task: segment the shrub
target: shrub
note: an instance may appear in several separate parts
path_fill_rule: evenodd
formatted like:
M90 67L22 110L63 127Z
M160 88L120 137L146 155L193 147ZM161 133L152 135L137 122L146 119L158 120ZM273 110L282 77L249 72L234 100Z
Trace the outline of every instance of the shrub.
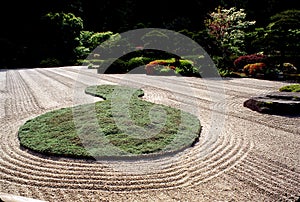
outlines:
M109 39L112 35L113 37L113 32L109 31L105 32L96 32L96 33L89 31L81 31L78 37L77 37L74 39L78 42L78 46L74 49L75 54L78 59L83 59L87 57L94 49L102 43Z
M145 66L146 74L151 75L165 75L166 73L169 74L179 74L185 76L194 76L199 75L199 70L195 67L193 66L193 62L189 60L181 60L177 61L174 59L169 59L167 60L156 60L152 61Z
M146 74L151 75L159 74L164 72L168 72L172 70L173 70L174 73L175 68L172 68L175 66L170 66L170 65L172 62L165 60L156 60L152 61L145 66Z
M129 70L131 70L135 68L140 66L144 66L153 60L153 58L145 57L133 57L135 58L131 58L127 63L127 67L128 65Z
M113 74L121 74L128 73L128 67L127 62L119 58L117 59L115 59L111 58L113 59L108 59L103 62L99 67L101 69L102 67L102 71L104 70L106 71L102 73ZM104 68L106 69L103 69Z
M89 60L93 65L97 65L99 69L98 70L99 73L114 73L118 74L127 73L136 68L142 66L144 66L154 59L150 58L144 57L135 57L128 60L124 60L124 58L120 58L116 59L117 58L112 58L105 60Z
M79 17L76 16L72 13L66 13L62 12L56 13L50 12L42 17L42 23L45 27L47 31L43 37L46 40L42 42L47 45L47 51L50 51L51 56L59 59L63 65L73 64L73 61L76 59L74 54L74 50L77 46L77 42L75 39L80 33L83 29L83 20Z
M258 73L264 73L264 71L266 68L266 64L264 63L255 63L253 64L248 64L244 66L243 70L246 75L250 76L254 76Z
M160 60L153 60L153 58L145 57L135 57L128 60L125 60L121 58L115 59L117 58L112 58L105 60L86 60L87 65L91 68L95 68L92 66L98 66L98 73L108 73L118 74L127 73L131 71L140 66L144 66L145 70L141 72L139 71L133 71L136 73L145 73L150 75L155 74L161 75L172 74L172 75L179 74L183 76L199 76L199 69L194 66L192 61L184 59L179 60L175 60L174 58L170 59Z
M238 57L235 61L234 59L234 65L236 69L236 70L243 69L243 67L244 67L249 64L260 63L265 63L266 65L267 60L267 56L266 56L262 54L249 54L251 55L246 55Z
M283 73L290 74L298 72L297 71L297 69L293 64L289 63L283 63L283 71L282 69Z
M193 62L189 60L180 60L179 64L178 65L175 69L176 73L177 73L183 76L200 76L200 72L198 68L194 66Z
M255 24L255 21L247 21L245 10L240 8L238 11L236 7L232 7L228 9L218 7L215 12L209 13L209 18L205 20L205 24L207 33L212 41L217 45L215 51L210 55L214 55L218 56L217 67L224 69L230 68L232 64L232 57L240 56L246 54L245 45L245 38L249 29L249 27ZM246 63L240 67L242 68Z

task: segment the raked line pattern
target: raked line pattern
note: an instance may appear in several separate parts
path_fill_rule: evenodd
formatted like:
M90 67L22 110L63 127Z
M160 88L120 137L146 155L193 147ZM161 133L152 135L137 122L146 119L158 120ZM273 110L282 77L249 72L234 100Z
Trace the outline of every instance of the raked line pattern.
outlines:
M229 176L242 182L247 186L257 189L262 196L271 200L294 200L299 197L300 189L300 183L299 158L292 155L290 160L285 164L283 158L275 159L268 158L261 154L257 138L260 129L276 131L293 137L295 149L299 149L299 118L289 119L282 117L275 117L270 118L263 115L258 115L242 107L242 101L249 96L273 90L282 86L283 82L261 81L254 81L250 79L214 80L194 78L160 77L141 75L98 75L95 71L77 67L19 70L8 70L1 74L1 82L5 81L5 86L0 92L1 96L4 100L4 108L1 112L0 139L0 192L8 193L50 201L112 201L118 200L163 201L173 201L190 198L190 202L201 200L199 191L209 182L225 176ZM133 87L141 87L146 92L143 99L184 109L198 116L203 126L200 141L193 147L173 156L133 161L90 161L53 157L47 157L24 150L20 148L17 136L18 128L27 120L47 111L73 105L74 89L78 86L85 87L94 84L116 84L129 85ZM217 96L220 85L224 91L223 100L216 101L211 98ZM215 129L214 116L222 117L224 124ZM220 132L217 136L211 135L214 131ZM177 191L183 195L174 196ZM188 194L184 195L188 190L194 190ZM282 123L289 123L285 127Z

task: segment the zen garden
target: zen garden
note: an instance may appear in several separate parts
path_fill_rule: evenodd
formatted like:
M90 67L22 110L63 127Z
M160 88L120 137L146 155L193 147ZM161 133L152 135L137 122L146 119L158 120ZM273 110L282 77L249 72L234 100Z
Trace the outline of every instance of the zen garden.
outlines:
M133 89L123 86L100 86L89 86L84 92L105 99L95 105L97 116L96 123L90 123L89 119L84 120L83 126L78 127L74 122L73 113L74 109L68 108L46 113L28 122L20 128L19 137L21 145L32 150L49 155L80 157L134 156L138 155L174 152L193 145L199 138L201 130L200 120L188 113L184 113L179 110L165 106L158 106L164 108L163 113L158 110L155 115L158 120L154 123L149 118L150 109L154 104L139 99L143 94L142 89ZM299 81L300 75L296 64L299 64L298 52L300 43L295 43L300 35L300 31L294 27L299 27L300 10L287 10L272 16L266 28L255 28L255 21L248 21L244 10L233 8L227 9L218 7L215 11L210 13L207 19L203 22L206 27L205 31L199 32L191 32L187 30L182 30L178 33L200 42L205 38L210 41L203 44L213 53L212 58L221 77L253 78L258 79ZM137 41L144 46L131 43L120 34L111 32L96 32L81 30L84 22L73 14L55 13L48 13L44 18L50 25L56 27L60 26L62 31L68 33L67 38L76 33L79 35L73 37L77 45L74 49L74 61L91 69L97 69L98 73L111 74L126 74L138 67L143 67L140 73L149 75L201 77L204 67L201 62L208 55L191 55L179 56L174 53L147 48L147 41L156 40L168 40L166 34L159 29L147 32ZM283 96L277 94L272 96L253 98L243 104L256 111L277 114L289 113L299 115L300 98L298 94L300 90L299 83L278 89L279 93L286 90L295 93ZM118 104L125 102L124 97L129 96L129 117L123 116L121 121L124 128L120 129L116 124L111 109L111 94L114 90L121 88L120 97L115 98ZM41 61L41 66L60 66L62 61L58 58L48 58ZM120 48L131 50L133 45L133 51L118 58L112 57ZM137 138L142 135L148 136L154 128L159 128L160 132L150 138ZM78 110L87 110L92 106L85 105L74 107ZM88 134L83 143L77 132ZM103 142L107 138L111 144L99 147L99 142ZM90 52L100 47L107 52ZM86 151L87 146L92 154ZM196 59L200 59L200 63L196 63ZM134 92L132 97L132 95L125 92ZM278 40L283 43L274 43ZM253 53L254 49L259 51ZM128 119L133 119L131 123ZM133 125L138 125L134 129Z
M182 2L171 9L166 2L138 2L126 0L121 3L114 1L101 2L93 0L92 5L81 0L72 1L55 1L44 4L22 3L16 12L18 19L2 25L8 28L0 34L1 55L0 62L0 129L0 202L12 196L1 193L20 195L52 201L72 200L95 201L148 201L160 196L161 201L218 201L222 198L227 201L281 201L299 199L299 150L300 87L300 12L295 3L290 5L279 0L245 1L192 1L189 7ZM1 15L0 19L6 19L5 14Z

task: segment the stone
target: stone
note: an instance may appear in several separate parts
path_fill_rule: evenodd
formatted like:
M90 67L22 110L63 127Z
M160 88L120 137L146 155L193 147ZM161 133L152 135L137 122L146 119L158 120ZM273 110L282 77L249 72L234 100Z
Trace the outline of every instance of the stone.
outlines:
M252 110L262 113L270 114L285 115L300 116L300 93L298 92L272 92L270 93L269 93L250 98L243 103L244 107L246 107Z

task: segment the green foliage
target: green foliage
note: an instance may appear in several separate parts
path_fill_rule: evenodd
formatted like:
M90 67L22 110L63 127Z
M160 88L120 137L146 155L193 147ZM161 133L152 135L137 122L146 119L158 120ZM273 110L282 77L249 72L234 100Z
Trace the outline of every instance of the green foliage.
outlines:
M216 7L214 12L209 13L209 18L205 19L204 23L206 27L206 31L208 36L203 35L205 41L204 43L208 50L208 52L211 56L218 69L223 71L228 70L229 72L233 70L233 61L239 56L246 54L246 37L252 25L254 25L256 21L247 21L244 9L237 9L236 7L232 7L228 9L223 8L219 6L217 9Z
M168 40L169 37L164 33L158 30L154 30L147 33L143 36L141 38L144 44L144 47L145 49L155 47L160 47L160 43L163 41Z
M264 28L257 29L255 33L253 33L253 40L252 44L257 47L261 49L265 54L269 54L273 61L274 61L274 65L281 65L285 62L289 62L294 63L297 67L300 63L299 59L300 53L300 28L300 10L285 10L287 11L280 12L270 17L268 26Z
M105 41L99 45L99 54L103 54L102 57L106 59L112 57L112 55L116 55L116 54L125 52L128 50L132 50L132 45L128 40L127 38L122 38L121 34L117 33L110 35L109 39Z
M262 27L258 27L253 30L249 31L245 36L246 48L248 53L253 53L262 52L263 50L267 55L267 51L264 51L265 50L270 48L266 46L265 39L266 33L266 29Z
M196 67L194 65L192 61L190 60L182 60L184 59L175 60L173 57L172 59L162 60L156 60L152 61L145 66L145 68L146 74L151 75L176 75L176 74L184 76L194 76L199 77L200 75L200 70Z
M141 50L137 50L124 55L119 58L98 59L91 59L95 57L90 57L84 62L91 68L95 68L92 66L98 66L98 73L118 73L116 74L132 72L139 73L145 73L145 71L141 71L141 69L137 67L143 67L152 61L164 62L169 66L173 66L174 68L171 72L169 68L161 68L161 72L165 73L172 72L186 76L196 76L199 72L200 67L194 67L192 60L188 60L189 57L193 59L199 60L199 56L186 56L186 59L178 59L181 58L174 54L159 50L147 49L143 49Z
M76 17L73 13L62 13L64 12L56 13L50 12L45 15L45 19L50 21L50 23L58 28L62 31L70 32L74 34L75 35L77 35L78 32L83 29L83 21L80 17Z
M74 50L76 55L78 59L84 59L98 46L102 43L110 38L113 34L114 33L109 31L105 32L95 32L97 33L90 31L81 31L79 36L74 39L77 41L78 41L78 45Z
M227 54L226 57L228 57L231 55L237 55L237 56L245 54L244 40L245 40L246 31L248 27L255 24L255 21L246 21L246 14L242 8L238 10L234 7L227 9L218 7L220 8L216 8L216 12L209 13L210 18L204 21L207 27L207 30L212 39L216 41L219 47L223 52Z
M73 51L77 45L75 38L80 34L80 32L83 28L83 20L79 17L76 16L72 13L64 13L62 12L56 13L51 12L42 17L44 25L48 29L47 36L47 43L51 51L49 54L53 57L57 58L65 64L67 64L74 61L75 59Z
M81 0L69 1L56 0L52 1L19 1L17 7L13 1L8 1L2 8L0 15L2 30L0 33L1 54L1 67L32 67L38 65L39 61L48 57L52 57L69 60L71 59L86 58L81 56L92 50L80 48L79 52L84 54L74 57L70 51L65 48L65 40L61 40L64 33L67 33L75 27L67 28L62 31L60 29L54 29L55 23L48 23L51 19L41 21L41 16L49 12L56 13L72 13L76 16L84 19L84 29L93 32L104 32L109 30L115 33L120 33L138 28L147 28L151 27L164 28L176 31L184 29L192 33L192 39L198 43L212 56L218 56L223 57L223 50L218 49L218 44L213 40L208 40L207 33L202 31L206 28L203 22L207 16L207 13L219 5L225 8L229 8L233 7L246 9L248 19L254 19L257 21L256 26L265 28L268 23L282 21L277 24L281 27L285 25L284 21L276 19L270 21L270 16L288 9L295 9L299 8L297 0L268 0L256 1L234 0L230 1L220 0L215 1L207 0L193 0L184 3L180 3L165 1L135 1L129 0L119 1L113 0L107 1L91 0L87 2ZM263 51L267 54L272 53L271 51L279 51L274 46L279 40L270 40L266 37L266 42L270 41L269 45L258 42L253 46L252 39L263 38L265 33L260 32L257 37L255 36L244 45L248 48L245 50L249 54ZM298 35L296 29L300 26L292 26L290 35ZM74 37L65 37L69 44ZM293 44L289 41L289 50L298 43ZM285 62L290 62L298 66L299 63L288 60ZM58 21L60 17L53 17L52 21ZM273 25L273 29L280 30L277 25ZM299 22L299 18L295 18L294 22ZM220 65L226 66L224 62L220 62ZM76 48L78 41L74 41ZM295 58L296 54L288 58ZM293 22L289 20L288 24L292 24ZM294 15L291 11L288 15ZM299 41L299 38L293 41ZM76 37L80 36L76 33ZM235 52L239 50L234 49Z
M137 67L144 66L153 60L153 58L145 57L133 57L135 58L131 58L127 63L128 69L131 70Z
M21 145L28 149L48 155L53 155L74 157L87 158L109 156L134 156L142 154L153 154L178 151L191 146L198 140L201 128L199 121L196 116L180 110L162 105L155 104L139 99L145 93L140 89L110 85L104 85L100 86L90 86L84 91L88 94L106 99L105 100L92 104L87 104L76 106L72 108L65 108L48 112L28 121L20 127L18 135ZM91 115L94 110L96 121Z
M300 21L300 10L293 9L291 10L286 10L278 13L270 17L270 22L268 26L271 30L284 30L295 29L299 29Z
M211 38L208 33L207 30L194 31L186 30L188 29L184 29L179 31L178 32L188 37L197 43L207 52L212 55L218 50L216 50L216 46L213 40L211 40Z
M218 69L218 72L221 77L242 77L236 74L234 74L234 72L228 69Z
M179 60L179 63L175 70L177 74L179 74L183 76L192 76L199 77L201 72L200 68L202 67L198 67L194 66L193 62L189 60ZM176 63L175 64L176 66Z
M297 57L299 57L300 53L300 42L299 44L300 38L300 10L288 10L279 13L271 17L271 21L267 28L268 29L267 36L267 42L276 50L280 51L280 55L284 58L287 54L293 55ZM280 43L277 42L280 41ZM280 61L283 62L285 61Z
M99 68L99 72L102 68L105 68L105 72L102 73L115 74L122 74L127 73L129 72L128 65L127 61L125 61L119 58L117 59L116 59L111 58L104 61Z
M188 60L179 60L179 64L175 64L175 60L174 58L163 60L154 60L153 58L143 57L134 57L128 60L123 60L126 58L120 58L116 59L112 58L105 60L90 60L88 61L94 65L99 65L98 70L99 73L109 73L107 74L113 73L117 74L128 73L136 68L141 67L145 68L146 70L139 73L145 73L145 71L147 72L146 64L147 65L153 61L156 61L160 63L164 63L165 66L161 66L160 70L159 71L157 67L157 71L162 73L173 72L177 74L180 74L184 76L195 76L199 74L199 70L195 67L193 65L192 61ZM168 67L173 67L172 71L169 70L172 70Z
M268 42L272 44L272 45L275 50L286 51L293 51L296 47L298 50L298 54L300 45L298 42L300 38L300 28L299 30L300 24L300 10L288 10L279 13L273 16L271 16L269 25L267 27L267 35L266 35ZM281 43L275 43L275 40L279 41L280 39Z
M292 84L290 85L284 86L279 89L279 91L284 92L300 92L300 84Z

